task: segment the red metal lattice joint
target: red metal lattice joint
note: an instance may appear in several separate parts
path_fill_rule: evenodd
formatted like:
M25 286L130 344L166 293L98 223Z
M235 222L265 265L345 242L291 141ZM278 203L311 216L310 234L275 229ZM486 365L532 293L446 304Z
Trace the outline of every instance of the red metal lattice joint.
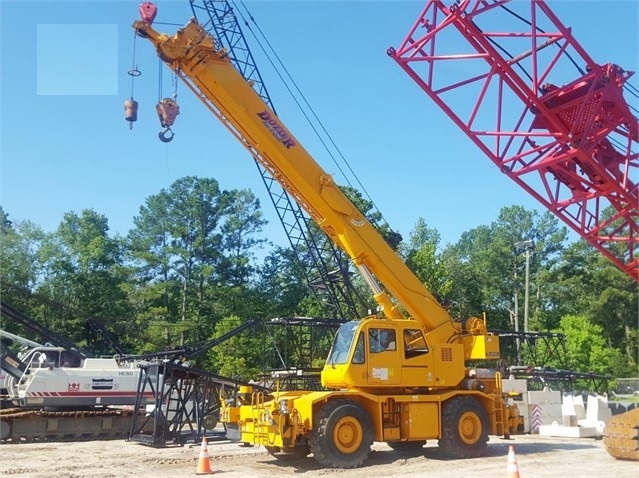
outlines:
M542 0L509 4L510 0L462 0L447 7L440 0L430 0L399 47L387 52L473 142L506 174L630 276L639 282L639 228L637 224L639 203L637 180L639 165L637 149L639 139L638 124L623 96L624 84L633 73L613 64L597 64L575 40L570 29L564 26ZM515 12L513 7L526 8L525 13Z

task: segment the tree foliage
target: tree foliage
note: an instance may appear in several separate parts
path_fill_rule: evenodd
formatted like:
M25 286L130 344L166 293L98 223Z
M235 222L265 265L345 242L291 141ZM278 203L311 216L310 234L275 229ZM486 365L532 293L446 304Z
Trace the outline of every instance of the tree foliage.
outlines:
M622 360L620 350L609 347L603 335L603 328L599 325L593 323L584 315L566 315L561 320L558 328L553 331L565 335L566 356L564 362L568 369L580 372L592 372L605 375L619 372L615 369ZM556 360L552 359L550 365L561 366Z
M106 353L109 347L86 334L86 318L98 318L131 353L157 352L183 345L202 344L253 318L326 316L326 304L308 289L310 259L284 246L271 246L261 233L266 222L259 202L249 190L222 190L215 179L186 176L148 198L142 204L126 237L111 236L107 217L91 209L66 213L55 231L47 233L29 220L14 221L0 206L0 267L2 300L72 340L99 353ZM455 320L486 314L489 330L524 330L526 316L530 331L551 331L566 334L567 361L574 370L620 375L637 375L637 284L583 241L568 242L567 232L549 212L541 214L518 206L504 207L492 223L466 230L455 243L442 245L439 232L419 217L405 242L386 225L375 226ZM242 333L198 358L198 363L218 373L247 380L266 369L298 364L317 366L330 346L331 334L298 333L283 327L268 332L263 328ZM354 188L343 188L344 192L373 224L381 223L381 214ZM374 308L372 293L356 274L351 279L366 308ZM353 266L342 256L346 265L341 273L354 274ZM512 347L503 341L502 352L512 354ZM8 323L8 329L18 333L26 332ZM516 246L529 240L529 250Z

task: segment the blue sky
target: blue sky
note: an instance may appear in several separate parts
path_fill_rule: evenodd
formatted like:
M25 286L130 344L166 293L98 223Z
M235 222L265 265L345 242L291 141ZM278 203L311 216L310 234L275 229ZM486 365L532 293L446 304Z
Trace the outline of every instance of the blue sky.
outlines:
M186 175L216 178L223 189L251 189L260 200L269 223L263 234L277 244L288 244L252 159L183 84L176 87L181 111L174 127L175 141L165 144L156 139L160 126L154 109L159 98L173 94L172 76L164 69L161 92L158 79L159 63L148 41L137 39L135 63L143 75L134 81L133 95L140 105L138 119L131 131L124 119L123 102L131 96L131 77L126 74L134 63L132 22L138 18L138 0L62 2L56 1L0 0L1 127L1 188L0 203L13 221L30 219L48 232L55 229L66 212L91 208L107 216L112 233L126 234L145 199ZM387 47L398 46L423 8L425 1L261 1L244 3L389 224L406 238L420 216L441 233L443 243L456 242L463 232L495 220L501 208L515 204L542 211L541 206L496 169L386 54ZM548 4L598 63L615 62L627 70L639 71L639 1L602 1L550 0ZM325 154L251 36L245 31L280 118L325 169L340 180L338 168ZM172 33L192 16L188 0L159 1L155 29Z

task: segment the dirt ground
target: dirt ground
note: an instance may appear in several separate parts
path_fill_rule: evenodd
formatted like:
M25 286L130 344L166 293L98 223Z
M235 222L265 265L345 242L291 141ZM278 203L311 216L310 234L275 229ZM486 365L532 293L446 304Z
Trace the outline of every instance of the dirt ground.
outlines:
M479 459L459 460L444 459L438 451L435 442L427 444L421 453L412 456L391 450L386 444L375 443L367 461L361 468L349 470L323 469L310 456L302 459L289 456L273 457L260 447L245 447L223 440L211 439L208 448L212 472L225 478L290 476L355 477L426 476L430 478L463 477L506 476L508 445L514 445L520 477L542 477L574 476L628 478L639 476L639 462L615 460L607 454L601 440L540 437L536 435L524 435L508 440L491 438L488 456ZM178 478L195 476L201 446L195 445L155 448L122 440L80 442L0 444L0 475L24 478L118 478L133 477Z

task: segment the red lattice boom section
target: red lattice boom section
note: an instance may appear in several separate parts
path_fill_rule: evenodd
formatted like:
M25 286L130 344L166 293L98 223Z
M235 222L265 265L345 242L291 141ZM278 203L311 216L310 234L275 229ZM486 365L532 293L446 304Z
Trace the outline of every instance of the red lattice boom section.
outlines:
M637 153L638 123L623 96L624 84L632 74L616 65L595 63L543 1L515 2L510 7L509 0L464 0L446 7L440 0L430 0L398 49L390 48L387 52L431 98L501 170L635 280L639 280L638 178L639 160Z

